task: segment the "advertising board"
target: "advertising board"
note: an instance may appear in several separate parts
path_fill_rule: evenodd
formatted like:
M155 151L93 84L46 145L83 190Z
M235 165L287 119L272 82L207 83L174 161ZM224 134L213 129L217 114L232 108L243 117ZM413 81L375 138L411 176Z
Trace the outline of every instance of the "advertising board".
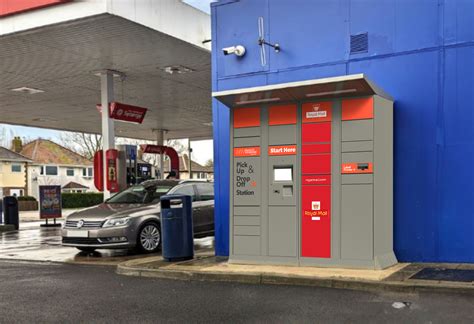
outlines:
M39 186L40 206L40 219L45 219L62 218L62 209L61 190L61 186Z

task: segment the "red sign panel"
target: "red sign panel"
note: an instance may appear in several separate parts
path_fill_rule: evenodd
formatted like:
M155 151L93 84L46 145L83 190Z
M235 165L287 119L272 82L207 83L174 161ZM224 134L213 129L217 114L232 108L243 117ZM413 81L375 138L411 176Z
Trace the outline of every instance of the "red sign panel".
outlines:
M296 124L297 120L297 108L295 104L288 105L283 105L273 106L269 108L269 125L279 125Z
M71 1L69 0L0 0L0 17L3 17L24 12L49 6L51 6Z
M325 144L303 144L302 147L302 154L312 154L327 153L331 153L331 144L329 143Z
M323 123L310 123L302 125L302 143L328 142L332 141L331 140L331 122L325 122Z
M341 167L341 173L344 174L352 174L369 173L373 173L373 163L369 162L365 163L343 163Z
M250 108L234 108L233 113L234 120L233 122L234 128L256 127L260 126L260 108L256 107Z
M310 175L311 174L331 174L331 154L319 154L317 155L302 155L302 174Z
M369 119L373 119L374 115L373 104L373 98L372 97L368 98L347 99L342 101L342 120L348 120Z
M268 155L272 156L287 155L295 155L297 150L296 147L296 145L286 145L282 146L269 146L268 151Z
M111 102L111 110L110 117L116 120L120 120L121 121L141 124L143 122L145 115L147 111L147 108L145 108L129 105L124 104L116 102Z
M260 156L260 147L256 146L257 147L240 147L234 148L233 152L235 157L249 157Z

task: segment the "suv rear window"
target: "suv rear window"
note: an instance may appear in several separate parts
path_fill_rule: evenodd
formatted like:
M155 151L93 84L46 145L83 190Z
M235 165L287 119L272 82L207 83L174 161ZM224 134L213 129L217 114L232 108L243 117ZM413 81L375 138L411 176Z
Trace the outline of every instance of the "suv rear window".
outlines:
M214 200L214 188L213 184L207 183L198 183L197 185L196 183L197 190L201 201Z
M187 185L182 185L177 187L170 191L170 195L171 194L187 195L192 196L192 200L195 201L195 194L194 189L192 184L185 184Z

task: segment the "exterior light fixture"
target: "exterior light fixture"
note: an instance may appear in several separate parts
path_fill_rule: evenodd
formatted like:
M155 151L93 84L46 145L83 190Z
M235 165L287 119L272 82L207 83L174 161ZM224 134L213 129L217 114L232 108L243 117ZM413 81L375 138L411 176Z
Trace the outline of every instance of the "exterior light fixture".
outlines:
M31 94L31 95L34 94L46 92L44 90L27 87L18 87L20 88L11 89L11 91L24 93Z
M280 101L281 99L277 97L274 98L268 98L252 100L244 100L236 102L236 105L255 104L256 103L264 103L271 102Z
M36 118L32 119L33 121L38 122L56 122L59 120L48 118L43 118L39 117L41 118Z
M306 97L315 97L329 95L341 94L348 93L352 93L357 91L357 89L346 89L344 90L327 91L325 92L312 93L306 94Z
M194 72L194 70L190 68L180 65L176 65L172 66L168 66L161 69L166 73L171 74L182 74L187 73Z

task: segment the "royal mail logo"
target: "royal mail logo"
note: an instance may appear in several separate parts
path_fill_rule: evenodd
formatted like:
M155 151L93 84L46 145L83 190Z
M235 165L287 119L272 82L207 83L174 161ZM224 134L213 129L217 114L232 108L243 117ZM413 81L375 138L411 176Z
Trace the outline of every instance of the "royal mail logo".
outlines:
M319 210L321 209L321 205L320 201L312 201L312 210L320 211Z
M296 146L297 145L288 145L284 146L270 146L268 149L268 153L270 156L281 155L295 155L297 151Z
M305 210L304 213L305 216L312 216L310 217L317 216L328 216L329 214L328 210L321 210L313 211Z
M313 111L308 111L306 114L306 118L323 118L327 117L327 111L322 111L316 110L320 108L318 107Z
M331 119L332 105L332 101L322 101L324 102L319 102L303 103L302 109L303 123L308 122L319 122L330 121Z

